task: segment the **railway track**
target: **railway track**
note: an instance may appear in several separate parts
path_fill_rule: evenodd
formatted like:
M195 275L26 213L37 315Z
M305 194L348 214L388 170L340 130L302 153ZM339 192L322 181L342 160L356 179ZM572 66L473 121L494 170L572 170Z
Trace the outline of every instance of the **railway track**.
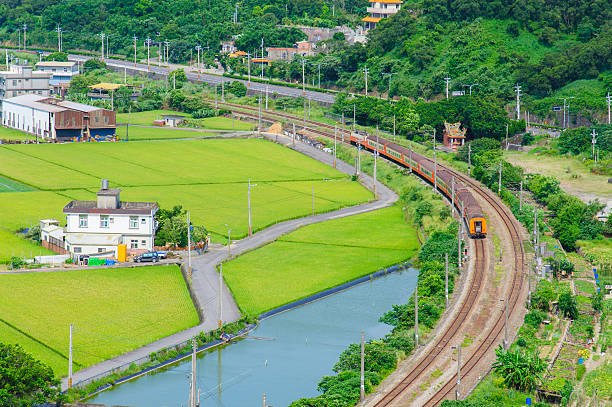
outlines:
M377 407L394 405L405 395L405 391L418 380L443 350L448 348L467 321L467 317L474 308L484 277L486 265L486 252L484 240L475 240L475 274L470 284L468 294L448 329L438 338L431 352L427 353L401 382L374 404ZM464 174L445 166L441 166L468 185L479 196L490 204L504 224L510 235L514 259L512 281L510 291L507 297L510 316L520 305L519 301L524 281L524 268L526 257L518 222L492 192ZM500 312L493 326L487 333L485 338L472 353L467 356L461 367L462 377L473 374L479 362L497 346L503 340L504 320L504 313ZM439 405L443 400L455 398L455 391L457 380L456 373L431 397L425 402L424 406L431 407ZM269 121L276 121L275 117L280 117L301 125L307 124L321 128L332 130L337 129L331 125L301 118L287 113L262 111L262 119ZM256 113L241 113L250 117L259 118L259 112L257 107L253 107L224 103L225 106L251 111ZM319 129L307 128L309 132L329 138L335 138L334 134ZM337 137L337 141L350 144L345 137Z

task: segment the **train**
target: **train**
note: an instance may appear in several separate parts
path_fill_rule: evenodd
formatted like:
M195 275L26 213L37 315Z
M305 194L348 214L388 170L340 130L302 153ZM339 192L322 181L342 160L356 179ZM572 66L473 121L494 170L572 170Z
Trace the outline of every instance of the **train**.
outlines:
M487 238L487 222L481 207L463 183L442 167L438 166L433 160L397 144L384 139L374 138L361 131L352 131L350 137L350 143L379 154L417 174L432 184L452 202L457 208L468 228L468 233L471 238Z

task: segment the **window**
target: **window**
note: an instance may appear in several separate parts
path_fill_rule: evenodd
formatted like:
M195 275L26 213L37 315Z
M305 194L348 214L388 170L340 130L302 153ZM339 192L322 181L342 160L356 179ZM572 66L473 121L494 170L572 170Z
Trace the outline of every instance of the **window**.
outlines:
M141 240L141 244L144 246L146 246L146 240Z
M98 248L98 253L102 253L105 252L105 248Z
M139 227L138 222L138 217L136 216L130 216L129 223L129 224L130 229L136 229Z
M130 248L135 249L139 248L138 247L138 240L130 240Z
M79 214L79 227L82 228L87 228L88 226L88 215L84 214L86 215L81 214L80 216Z
M146 224L146 218L142 218L141 221L142 224Z
M81 253L82 251L81 247L73 247L74 254L75 253Z
M108 228L109 220L109 216L107 215L100 215L100 228Z

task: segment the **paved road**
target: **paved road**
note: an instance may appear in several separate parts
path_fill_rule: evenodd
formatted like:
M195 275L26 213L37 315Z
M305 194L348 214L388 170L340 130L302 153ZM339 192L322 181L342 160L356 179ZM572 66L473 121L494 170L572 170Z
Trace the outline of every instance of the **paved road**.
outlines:
M154 342L130 352L79 371L72 376L74 385L113 370L147 358L150 353L185 342L201 332L217 329L219 318L218 307L219 276L215 269L218 264L228 259L227 247L215 247L204 255L192 258L192 281L193 291L205 319L198 325ZM233 242L230 248L232 257L261 246L303 226L320 222L354 215L379 209L392 205L398 198L394 192L379 182L376 182L377 200L359 205L309 217L282 222L256 233L252 237ZM333 165L333 156L303 143L297 142L293 148L291 138L285 136L268 135L267 137L328 165ZM226 323L238 320L241 316L237 306L226 285L223 283L223 321ZM353 175L355 167L338 160L337 169L345 174ZM362 173L360 180L365 187L372 189L373 178ZM62 389L67 389L67 380L65 377L62 381Z
M183 68L185 70L188 80L192 82L204 82L213 85L220 85L222 82L227 83L237 81L244 83L250 92L263 93L268 92L272 94L276 93L280 96L292 97L296 98L302 96L314 101L327 104L333 104L335 100L335 94L306 90L304 95L302 89L289 87L280 85L269 85L262 83L251 81L250 86L247 80L228 78L222 76L205 73L193 73L190 67L182 65L172 65L169 67L149 65L149 69L147 69L147 64L137 63L107 58L105 61L108 66L115 69L122 70L127 69L127 73L135 71L147 73L152 73L164 76L168 76L169 69L173 70ZM92 56L69 54L69 61L85 61L94 57Z

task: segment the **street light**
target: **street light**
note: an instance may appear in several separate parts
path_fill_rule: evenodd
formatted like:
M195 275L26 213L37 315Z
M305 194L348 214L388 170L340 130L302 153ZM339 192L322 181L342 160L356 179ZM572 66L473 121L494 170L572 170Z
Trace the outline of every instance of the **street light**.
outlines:
M390 73L382 73L383 77L385 76L389 76L389 83L388 96L388 100L390 100L391 82L392 77L393 75L397 75L399 73L392 72Z
M505 304L505 317L504 332L505 330L504 339L504 350L508 350L508 315L508 299L501 299L498 301L506 303Z

